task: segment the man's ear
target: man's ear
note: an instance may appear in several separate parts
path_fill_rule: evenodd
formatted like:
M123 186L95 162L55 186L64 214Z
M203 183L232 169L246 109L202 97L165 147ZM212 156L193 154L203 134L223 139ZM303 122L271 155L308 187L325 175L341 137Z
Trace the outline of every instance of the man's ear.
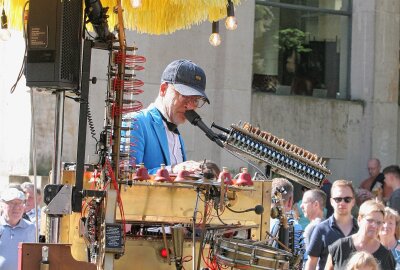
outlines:
M168 88L168 84L167 82L163 82L160 86L159 91L159 96L160 96L164 97L166 94Z

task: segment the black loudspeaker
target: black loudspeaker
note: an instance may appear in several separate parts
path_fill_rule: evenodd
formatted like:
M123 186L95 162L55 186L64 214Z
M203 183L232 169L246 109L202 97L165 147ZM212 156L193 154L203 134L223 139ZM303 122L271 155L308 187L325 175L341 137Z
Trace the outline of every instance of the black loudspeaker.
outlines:
M61 89L70 90L79 89L79 85L81 69L82 33L83 11L83 0L29 0L28 35L28 43L26 65L25 73L27 86L54 89Z

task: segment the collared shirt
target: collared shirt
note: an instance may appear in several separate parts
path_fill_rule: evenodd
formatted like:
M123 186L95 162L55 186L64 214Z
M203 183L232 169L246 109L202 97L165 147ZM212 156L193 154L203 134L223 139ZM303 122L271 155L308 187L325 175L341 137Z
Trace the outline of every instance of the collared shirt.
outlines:
M165 129L168 141L168 147L169 149L171 166L167 166L168 171L172 170L170 168L175 165L183 162L182 149L181 150L182 147L179 139L179 135L169 130L165 122L163 122Z
M328 254L328 246L340 238L348 236L344 234L338 226L335 219L333 215L327 219L316 226L311 236L310 242L308 246L306 251L309 256L319 257L317 269L318 270L324 269L327 260ZM353 226L351 231L349 235L355 234L358 230L358 225L356 219L353 218Z
M169 129L165 121L164 119L163 122L168 141L168 146L170 157L170 162L171 162L170 166L166 166L167 170L171 171L171 168L175 165L183 162L182 147L179 139L179 135L178 134L171 131ZM168 121L163 114L165 113L162 108L156 105L155 106L159 112L162 118L164 118Z
M29 219L36 227L36 216L35 209L31 209L30 211L26 212L26 214L29 218ZM37 210L38 224L38 228L40 229L41 212L41 210L38 206Z
M31 209L30 211L26 212L27 215L32 223L34 223L36 219L36 216L35 209ZM37 211L38 221L40 221L41 210L38 206Z
M14 227L10 226L5 220L3 216L0 216L0 270L16 270L18 266L18 246L19 242L35 242L35 225L32 223L23 219Z

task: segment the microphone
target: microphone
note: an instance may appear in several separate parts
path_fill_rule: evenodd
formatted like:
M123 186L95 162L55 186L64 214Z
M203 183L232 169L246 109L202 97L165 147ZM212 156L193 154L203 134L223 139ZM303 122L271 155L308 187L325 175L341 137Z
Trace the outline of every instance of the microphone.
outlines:
M202 120L200 116L194 111L193 110L189 110L184 113L184 114L186 118L191 124L199 127L206 135L209 139L217 143L220 147L224 147L223 143L222 143L218 137L218 135L213 132Z
M229 210L235 213L242 213L254 211L257 215L261 215L264 211L264 207L261 205L257 205L253 208L246 209L244 210L239 210L241 211L234 210L230 208L227 206L225 207Z

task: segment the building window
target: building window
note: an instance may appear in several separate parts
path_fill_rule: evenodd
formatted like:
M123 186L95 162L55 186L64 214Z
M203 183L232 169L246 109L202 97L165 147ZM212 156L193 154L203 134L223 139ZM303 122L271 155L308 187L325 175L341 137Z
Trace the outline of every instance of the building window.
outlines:
M330 98L345 99L349 97L348 88L349 77L351 0L284 0L278 1L256 0L255 14L253 62L253 76L252 87L254 91L266 92L284 95L304 95Z

